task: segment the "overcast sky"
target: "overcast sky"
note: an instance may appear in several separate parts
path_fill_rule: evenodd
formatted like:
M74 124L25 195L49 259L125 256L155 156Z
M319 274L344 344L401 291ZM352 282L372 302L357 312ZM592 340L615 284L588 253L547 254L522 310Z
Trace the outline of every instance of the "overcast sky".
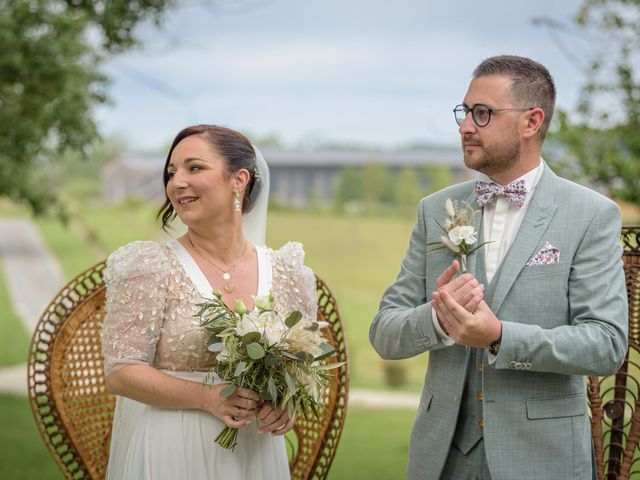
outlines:
M546 65L555 77L558 93L558 105L568 110L574 106L584 77L580 67L586 65L587 40L575 31L558 32L532 24L534 17L547 17L569 25L583 0L492 0L481 2L474 0L241 0L195 1L169 13L160 29L146 24L138 30L144 46L106 62L105 71L113 80L109 92L113 103L96 111L102 133L122 135L133 149L162 150L182 127L197 123L219 123L256 135L278 134L286 144L312 145L326 141L366 143L388 148L414 142L457 145L459 138L451 109L464 97L473 68L485 57L504 53L528 56Z

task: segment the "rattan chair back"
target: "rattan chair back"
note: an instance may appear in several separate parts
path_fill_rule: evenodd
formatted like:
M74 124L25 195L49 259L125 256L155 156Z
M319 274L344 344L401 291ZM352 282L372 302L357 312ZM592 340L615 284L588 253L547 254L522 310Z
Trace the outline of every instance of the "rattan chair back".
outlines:
M590 376L588 393L591 413L592 435L596 461L597 480L626 480L640 478L640 466L637 461L640 451L638 447L640 438L640 293L640 226L626 226L622 228L623 259L629 306L629 347L624 363L615 375L603 377Z
M101 262L83 273L67 284L50 304L37 324L30 346L28 369L28 387L31 406L39 430L50 452L67 479L104 479L106 471L115 398L106 388L101 351L100 333L105 312L105 287L101 277L106 263ZM291 480L321 480L326 478L338 445L346 416L349 376L347 349L342 322L335 299L326 284L316 277L319 303L318 319L330 323L326 333L337 352L336 360L346 364L335 370L335 380L326 390L319 418L299 419L294 429L288 436Z

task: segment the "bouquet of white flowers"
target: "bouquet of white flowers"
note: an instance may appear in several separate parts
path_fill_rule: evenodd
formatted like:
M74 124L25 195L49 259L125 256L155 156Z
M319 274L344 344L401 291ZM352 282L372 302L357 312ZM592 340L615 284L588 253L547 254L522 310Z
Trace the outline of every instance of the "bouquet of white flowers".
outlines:
M328 364L326 360L336 352L326 340L321 330L328 323L306 318L297 310L284 315L275 309L275 297L271 294L265 297L255 297L255 308L249 312L241 300L237 300L233 311L224 303L220 292L213 292L213 298L198 305L200 309L196 315L200 320L201 325L211 333L208 342L209 351L216 352L216 364L211 371L230 384L221 391L223 398L232 395L236 388L250 389L258 393L264 401L276 406L287 407L291 419L301 410L305 417L310 409L317 417L323 392L331 376L329 370L340 367L345 362ZM224 448L232 449L236 446L237 428L227 427L216 437L216 442Z

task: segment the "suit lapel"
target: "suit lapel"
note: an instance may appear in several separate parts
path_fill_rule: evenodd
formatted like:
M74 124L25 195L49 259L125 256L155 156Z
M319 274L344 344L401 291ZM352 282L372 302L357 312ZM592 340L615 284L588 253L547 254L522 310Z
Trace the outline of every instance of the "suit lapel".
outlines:
M545 163L543 174L536 188L516 237L494 277L490 285L488 302L493 312L498 312L502 303L525 264L533 255L542 237L555 213L557 206L554 202L557 177Z
M468 272L474 275L480 281L482 281L482 276L486 277L484 271L484 267L483 248L481 248L467 257L467 268ZM475 246L480 245L483 241L482 212L477 203L475 191L472 191L465 201L467 203L475 210L479 212L475 219L476 220L475 229L477 233L478 239Z

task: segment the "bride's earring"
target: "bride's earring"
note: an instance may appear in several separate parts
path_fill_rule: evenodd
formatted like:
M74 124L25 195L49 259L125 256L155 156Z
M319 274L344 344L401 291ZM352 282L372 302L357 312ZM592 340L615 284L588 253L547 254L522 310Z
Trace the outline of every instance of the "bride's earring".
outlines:
M233 206L234 212L241 212L242 208L241 202L240 199L240 194L238 190L234 190L234 195Z

